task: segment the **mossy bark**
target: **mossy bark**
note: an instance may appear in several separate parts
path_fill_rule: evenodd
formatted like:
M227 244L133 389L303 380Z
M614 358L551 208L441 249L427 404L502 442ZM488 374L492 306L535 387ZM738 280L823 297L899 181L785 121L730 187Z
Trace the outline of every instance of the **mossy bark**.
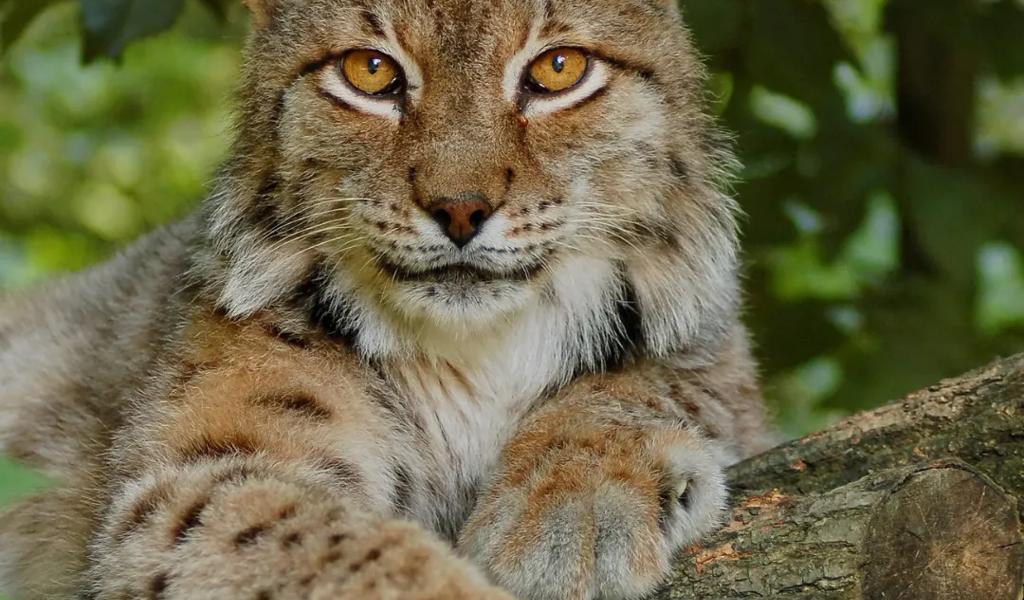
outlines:
M722 531L683 553L669 586L656 598L719 600L738 598L900 600L1021 600L1024 577L1024 547L1021 524L1024 493L1024 354L913 394L901 402L844 421L823 432L790 443L732 468L732 520Z

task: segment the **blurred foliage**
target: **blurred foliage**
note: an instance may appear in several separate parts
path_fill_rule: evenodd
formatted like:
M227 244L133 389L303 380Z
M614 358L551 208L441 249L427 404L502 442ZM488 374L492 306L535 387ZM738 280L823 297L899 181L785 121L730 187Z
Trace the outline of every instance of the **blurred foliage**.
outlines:
M1016 0L683 0L687 17L715 75L719 109L728 127L736 133L746 169L736 190L748 214L747 231L749 315L773 399L788 433L817 429L835 417L872 406L986 362L997 354L1024 350L1024 268L1020 254L1024 238L1024 4Z
M17 499L43 489L47 484L46 478L31 470L8 461L0 460L0 482L4 482L0 489L0 506L3 506Z
M746 211L749 311L769 394L789 434L818 429L836 417L867 408L1024 347L1024 0L682 0L684 11L712 71L715 108L736 136L745 168L736 189ZM230 99L246 17L231 0L0 0L0 165L0 288L11 288L93 263L147 229L183 214L199 200L230 139Z
M191 6L174 31L130 48L120 64L105 61L81 65L78 14L75 5L64 3L42 14L0 64L0 283L8 286L26 283L48 273L76 269L106 256L111 248L187 211L203 193L212 171L225 152L230 136L230 94L237 72L239 31L226 27L200 8Z

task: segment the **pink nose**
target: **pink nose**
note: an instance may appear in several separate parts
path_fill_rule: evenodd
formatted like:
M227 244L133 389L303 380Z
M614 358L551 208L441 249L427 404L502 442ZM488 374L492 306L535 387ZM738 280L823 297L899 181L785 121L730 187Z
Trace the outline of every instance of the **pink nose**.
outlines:
M469 194L456 198L442 198L431 204L428 211L445 233L448 238L460 248L469 243L479 232L485 222L493 213L493 206L480 194Z

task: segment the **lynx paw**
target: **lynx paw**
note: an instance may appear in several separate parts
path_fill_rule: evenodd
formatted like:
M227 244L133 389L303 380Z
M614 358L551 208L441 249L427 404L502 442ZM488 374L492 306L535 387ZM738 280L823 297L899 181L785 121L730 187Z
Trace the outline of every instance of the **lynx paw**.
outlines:
M94 578L98 588L89 596L102 600L129 598L154 598L168 600L512 600L504 592L490 585L478 570L424 530L411 523L380 519L338 503L331 496L290 483L240 474L246 480L222 479L219 487L157 487L123 506L129 527L111 528L109 541L121 543L119 552L108 546ZM188 483L197 484L204 480L198 476Z
M686 429L660 429L608 427L581 433L564 426L525 435L507 448L503 472L485 494L462 535L460 550L484 568L492 579L526 600L635 599L653 590L666 576L674 552L713 530L719 524L726 498L723 466L726 462L700 434Z

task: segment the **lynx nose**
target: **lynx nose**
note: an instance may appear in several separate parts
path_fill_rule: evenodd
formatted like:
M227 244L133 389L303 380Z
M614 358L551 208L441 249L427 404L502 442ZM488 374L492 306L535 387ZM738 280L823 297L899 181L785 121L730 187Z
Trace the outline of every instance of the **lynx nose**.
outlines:
M469 243L479 232L484 223L493 213L493 208L482 194L476 193L453 198L441 198L431 204L428 210L431 215L440 226L448 238L460 248Z

